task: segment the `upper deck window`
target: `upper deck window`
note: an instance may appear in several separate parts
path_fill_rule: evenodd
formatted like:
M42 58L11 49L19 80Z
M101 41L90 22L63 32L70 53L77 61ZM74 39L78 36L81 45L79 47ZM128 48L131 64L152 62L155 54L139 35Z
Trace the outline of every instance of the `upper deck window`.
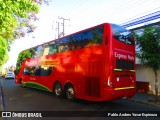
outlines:
M134 39L134 37L131 32L122 27L119 26L114 24L111 24L112 28L113 37L117 40L124 43L131 45L134 45L135 44Z
M61 39L55 41L57 47L57 51L59 52L63 52L73 50L89 47L95 46L102 45L103 35L103 28L104 30L103 26L98 26L98 27L87 30L77 33L71 35L63 38L59 38Z
M60 38L57 40L41 45L23 51L19 54L17 66L20 67L21 64L25 59L30 58L38 57L46 55L59 53L68 51L81 49L83 48L95 46L102 45L103 35L104 26L102 25L97 27L96 27L86 30L61 38Z

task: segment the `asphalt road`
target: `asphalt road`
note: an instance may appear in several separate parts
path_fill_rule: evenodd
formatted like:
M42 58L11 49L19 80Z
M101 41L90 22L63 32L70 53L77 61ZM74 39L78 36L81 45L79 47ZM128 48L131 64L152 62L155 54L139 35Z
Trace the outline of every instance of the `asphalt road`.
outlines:
M51 119L56 119L60 120L61 119L65 120L76 119L82 120L88 119L99 120L103 119L106 120L111 120L111 119L115 120L116 118L121 119L130 119L128 120L137 119L146 119L150 120L156 119L160 119L160 118L156 117L124 117L126 116L121 117L120 118L119 113L127 113L129 115L138 111L142 116L141 112L142 113L145 111L152 113L160 112L160 109L138 103L136 103L128 99L126 100L119 100L107 102L94 102L82 100L79 100L79 99L74 102L67 101L67 100L63 98L59 98L55 97L52 93L35 89L29 88L23 88L18 85L15 84L13 79L0 79L1 91L1 111L10 111L14 112L31 111L31 112L35 111L37 112L50 111L45 113L52 117L38 118L36 119L42 119L46 119L44 120ZM18 119L23 119L18 117L19 118L3 118L1 119L8 120L13 119L17 120ZM113 117L108 117L109 112L110 114L111 112L112 116ZM34 118L24 118L30 120ZM66 116L71 116L69 117L62 117L63 115ZM100 117L101 113L103 117ZM115 115L118 114L118 117ZM86 116L87 113L87 118Z

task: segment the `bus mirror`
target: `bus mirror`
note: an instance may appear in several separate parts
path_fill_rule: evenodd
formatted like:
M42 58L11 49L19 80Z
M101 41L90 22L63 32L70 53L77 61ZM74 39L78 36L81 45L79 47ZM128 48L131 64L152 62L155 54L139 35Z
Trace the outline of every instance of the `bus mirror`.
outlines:
M16 71L15 69L14 74L17 75L18 73L17 69Z

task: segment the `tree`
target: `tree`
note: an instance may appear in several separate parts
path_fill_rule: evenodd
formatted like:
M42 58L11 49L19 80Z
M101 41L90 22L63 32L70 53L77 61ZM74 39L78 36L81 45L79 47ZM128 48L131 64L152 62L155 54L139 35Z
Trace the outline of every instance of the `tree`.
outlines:
M137 56L140 60L142 64L148 67L153 69L155 77L155 92L156 96L155 100L157 103L158 99L158 71L160 68L160 25L156 25L158 26L150 26L144 29L144 30L141 35L136 35L137 37L137 44L140 50L139 54L138 52L137 55Z
M39 8L37 3L35 1L31 0L1 0L0 3L0 26L1 24L0 31L0 36L4 37L3 38L12 40L14 39L16 34L14 33L22 27L25 26L30 26L26 23L27 21L27 19L25 18L32 19L33 16L34 18L34 14L37 13L38 13Z
M25 33L33 32L35 28L35 26L29 22L32 20L37 20L36 14L38 13L39 9L39 5L43 3L48 3L49 0L0 0L0 43L4 43L2 44L0 44L0 53L3 53L1 54L0 55L0 67L6 62L8 54L9 47L13 40L20 37L24 37L25 35Z
M32 54L31 52L34 50L24 50L26 51L22 51L19 55L17 61L16 69L19 71L22 63L24 63L22 62L28 58L31 58Z
M5 61L9 60L8 59L7 44L7 43L5 39L1 36L0 37L0 68L5 62Z

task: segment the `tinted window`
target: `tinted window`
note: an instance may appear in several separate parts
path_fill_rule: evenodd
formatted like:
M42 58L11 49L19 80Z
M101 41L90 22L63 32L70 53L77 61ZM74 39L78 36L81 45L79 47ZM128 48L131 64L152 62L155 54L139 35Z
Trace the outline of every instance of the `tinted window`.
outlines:
M70 42L71 40L74 44L76 49L87 47L99 45L103 44L102 43L103 27L104 26L99 26L101 27L94 28L90 30L85 31L77 34L72 35L70 39L71 39Z
M135 44L134 39L134 37L131 32L117 25L113 24L111 24L112 26L113 37L117 40L121 42L123 42L130 45L134 45Z
M52 67L48 67L47 65L46 67L42 66L44 67L38 66L35 67L35 66L32 67L26 67L23 72L24 75L28 75L37 76L48 76L52 73L53 69Z
M29 75L29 68L28 67L24 69L23 72L24 75Z
M37 47L33 48L31 48L30 51L32 55L32 57L37 57Z
M64 38L58 39L60 40L55 41L57 46L57 51L59 52L63 52L71 50L81 49L82 48L94 46L100 45L102 44L103 32L103 28L104 30L103 26L101 26L88 30L86 30L86 31L75 34L72 35Z
M41 67L40 70L40 76L49 76L52 72L53 68L51 67Z
M119 69L130 70L134 70L134 62L123 60L121 60L117 59L116 62L116 68Z
M49 47L49 54L53 54L57 53L57 48L56 44L50 44Z
M43 56L44 50L44 49L43 45L41 45L37 47L37 53L36 51L37 55L35 56L39 56L37 57L42 56Z
M104 27L102 26L98 26L100 27L97 27L78 33L62 38L59 39L53 42L38 46L35 47L21 52L21 54L19 54L17 66L17 69L19 69L21 64L26 58L37 57L44 55L53 54L67 51L79 49L87 47L95 46L100 45L102 45L103 31Z

